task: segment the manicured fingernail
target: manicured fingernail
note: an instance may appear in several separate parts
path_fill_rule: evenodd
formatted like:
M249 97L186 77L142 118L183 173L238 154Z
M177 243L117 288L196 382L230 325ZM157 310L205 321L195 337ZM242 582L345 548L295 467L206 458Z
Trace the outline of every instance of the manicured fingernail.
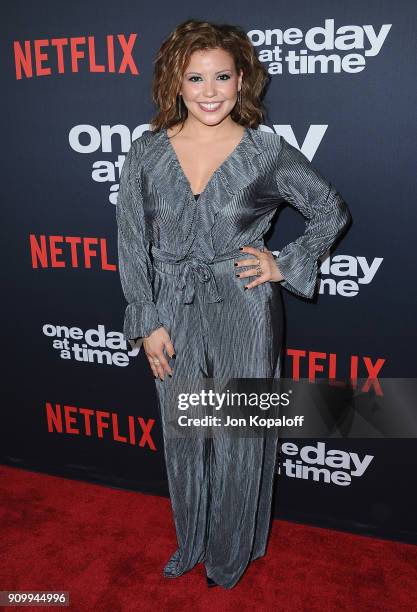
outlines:
M240 274L237 274L234 276L239 277L240 277Z
M238 263L236 262L235 261L234 266L238 266Z
M249 288L246 286L243 288L246 290Z
M173 354L172 357L173 358L175 359L176 358L176 354Z
M243 247L240 247L239 250L243 250Z

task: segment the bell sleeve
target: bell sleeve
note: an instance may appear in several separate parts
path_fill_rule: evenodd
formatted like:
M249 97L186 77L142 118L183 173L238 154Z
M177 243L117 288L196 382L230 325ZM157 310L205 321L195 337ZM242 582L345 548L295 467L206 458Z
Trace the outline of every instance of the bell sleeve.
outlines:
M134 347L136 341L140 339L139 349L142 344L143 338L148 336L156 329L162 325L158 317L158 313L153 298L152 284L153 272L152 264L149 254L149 243L146 234L139 166L140 154L142 148L141 138L137 138L132 144L127 154L121 171L116 210L118 253L118 269L122 288L127 304L125 311L123 329L124 339Z
M351 219L351 215L347 205L331 183L320 174L302 152L290 144L281 136L281 143L275 177L279 195L302 214L305 219L305 232L295 240L282 248L274 258L284 278L280 284L292 293L310 299L314 297L318 271L318 258L328 250Z

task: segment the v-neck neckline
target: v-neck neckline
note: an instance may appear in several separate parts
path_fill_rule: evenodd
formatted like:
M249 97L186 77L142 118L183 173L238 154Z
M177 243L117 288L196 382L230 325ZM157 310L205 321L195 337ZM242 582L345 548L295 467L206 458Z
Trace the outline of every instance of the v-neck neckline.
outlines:
M203 190L196 194L193 193L191 185L183 169L176 152L167 133L167 128L163 128L163 132L168 145L169 151L171 152L171 156L187 189L189 194L195 202L200 201L201 200L216 176L233 157L244 143L249 133L249 129L246 125L241 138L230 153L224 160L212 173ZM197 194L199 198L194 198Z

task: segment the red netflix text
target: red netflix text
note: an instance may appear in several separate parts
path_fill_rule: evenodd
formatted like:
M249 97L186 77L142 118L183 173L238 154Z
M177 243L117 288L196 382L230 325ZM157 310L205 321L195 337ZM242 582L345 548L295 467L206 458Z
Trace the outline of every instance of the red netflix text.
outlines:
M346 359L340 359L338 364L338 357L336 353L330 353L297 349L287 349L286 353L290 363L290 371L288 375L294 380L300 380L300 377L304 377L313 382L322 374L334 384L354 386L358 385L358 379L364 379L362 390L367 392L372 386L376 393L382 395L380 384L378 380L382 367L387 359L379 358L373 359L368 356L350 355L346 364Z
M148 446L150 450L157 451L156 446L151 436L151 431L156 419L146 419L129 415L123 417L117 413L67 405L55 404L46 401L46 416L48 432L102 438L108 437L117 442L143 447Z
M52 235L48 237L44 235L36 236L30 233L29 238L32 264L33 268L79 268L92 269L92 261L96 260L102 270L116 271L116 264L109 263L107 253L107 240L104 238Z
M79 61L86 63L88 71L92 73L125 73L128 69L131 74L138 75L139 71L132 56L132 49L137 37L137 33L132 33L127 40L123 34L114 35L108 34L105 41L106 47L104 55L98 58L96 52L96 42L94 36L83 36L66 38L38 39L33 41L25 40L23 45L19 40L13 42L16 79L29 78L59 74L79 72ZM116 48L123 55L121 60L116 66Z

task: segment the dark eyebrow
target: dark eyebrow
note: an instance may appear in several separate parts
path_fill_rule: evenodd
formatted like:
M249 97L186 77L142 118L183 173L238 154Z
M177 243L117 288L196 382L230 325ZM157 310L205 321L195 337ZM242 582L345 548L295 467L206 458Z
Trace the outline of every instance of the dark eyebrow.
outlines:
M216 74L217 74L228 71L230 72L233 70L229 69L223 69L225 70L221 70L215 73ZM185 76L189 75L190 74L194 74L201 75L201 73L195 72L188 72L184 74L186 75Z

